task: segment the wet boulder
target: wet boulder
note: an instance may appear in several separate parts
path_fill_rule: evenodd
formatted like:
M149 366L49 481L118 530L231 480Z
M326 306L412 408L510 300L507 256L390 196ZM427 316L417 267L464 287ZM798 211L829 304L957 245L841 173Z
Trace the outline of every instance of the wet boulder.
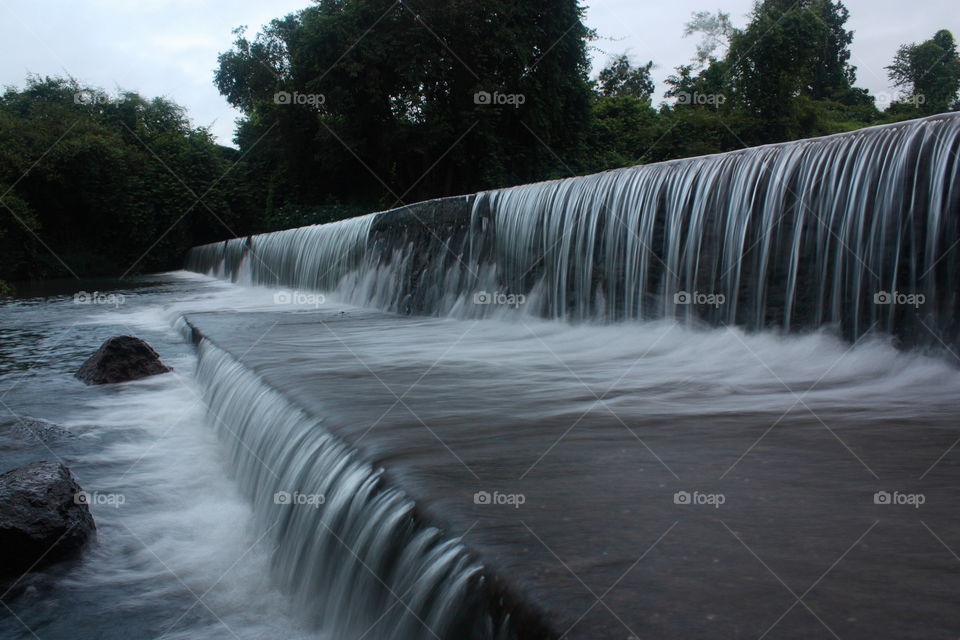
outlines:
M14 435L18 438L25 441L32 442L51 443L74 436L67 429L48 421L42 419L25 416L19 416L11 429Z
M131 381L167 372L172 370L162 363L157 353L144 340L131 336L116 336L106 340L99 349L85 361L75 375L79 379L89 385L105 384Z
M0 577L15 577L27 570L75 557L89 539L95 535L96 527L80 486L68 468L59 463L42 461L20 467L0 475Z

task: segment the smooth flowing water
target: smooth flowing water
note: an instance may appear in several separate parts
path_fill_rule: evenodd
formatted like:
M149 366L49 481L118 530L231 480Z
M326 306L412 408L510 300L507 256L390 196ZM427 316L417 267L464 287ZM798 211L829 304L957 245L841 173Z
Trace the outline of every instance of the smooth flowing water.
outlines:
M770 591L763 565L743 561L743 547L718 525L710 529L672 500L678 490L721 491L728 502L717 516L742 532L762 558L777 557L776 571L791 583L811 581L810 562L823 570L879 515L889 524L870 535L881 556L845 561L888 586L879 589L871 577L821 585L817 609L843 637L867 637L881 627L912 637L933 637L956 622L948 606L932 607L923 626L910 626L883 604L891 598L926 608L937 599L917 587L935 566L948 590L955 580L936 538L910 529L911 547L893 554L916 517L949 541L960 535L949 480L958 469L948 449L955 439L960 373L942 358L899 351L879 337L850 345L826 332L794 337L724 328L693 328L671 321L581 325L525 317L465 320L402 316L354 307L334 297L297 302L286 290L245 287L178 272L124 289L120 308L77 305L69 295L23 300L0 307L10 331L4 339L3 401L12 412L55 420L77 435L40 453L9 435L3 442L6 467L55 453L72 466L87 490L126 496L122 506L94 505L100 540L79 566L54 568L19 585L0 626L5 636L31 638L27 625L43 638L214 637L458 638L507 636L517 597L556 604L551 623L575 637L617 637L629 631L588 612L592 600L552 553L563 559L599 594L661 534L681 520L653 562L628 576L604 599L628 625L665 636L718 633L730 637L758 635L780 614L757 592L707 587L740 571L743 584ZM106 335L131 332L150 340L177 372L120 387L89 388L70 378L77 365ZM877 490L919 485L929 500L923 513L879 511L869 497ZM483 492L525 496L522 508L496 508L475 500ZM695 583L670 577L693 559L711 578ZM203 338L195 356L183 315L221 344ZM277 493L324 497L317 505L277 503ZM813 618L788 626L799 638L821 630ZM821 541L798 555L788 551L797 534ZM500 586L492 584L490 570L472 549L497 562ZM832 600L861 621L849 624Z
M960 277L960 114L945 115L820 138L487 192L463 199L459 220L424 221L415 209L410 222L379 232L393 218L411 219L410 211L385 212L327 225L268 234L193 249L188 268L251 283L338 291L345 300L379 309L467 317L496 314L521 302L526 314L580 321L681 318L750 329L835 327L851 340L874 330L897 334L905 343L954 343L957 334Z
M100 534L93 553L70 572L61 566L20 581L0 599L15 598L0 630L14 637L137 637L206 638L343 637L398 638L435 637L507 638L506 620L491 618L479 564L456 539L415 521L411 499L382 485L381 473L326 432L319 420L292 406L208 341L193 351L180 314L229 308L239 311L275 309L275 292L245 289L185 273L155 277L128 289L108 281L91 283L104 289L86 297L104 304L78 303L75 294L84 283L61 283L68 292L3 304L4 325L18 328L5 336L0 391L6 412L2 431L3 471L38 459L60 460L72 468L87 492L104 497L92 506ZM175 372L122 386L86 387L72 377L80 362L107 337L119 334L139 335L150 341ZM65 427L74 435L45 446L16 433L19 416L43 417Z
M97 286L112 295L81 304L72 296L83 283L0 305L5 330L0 355L0 399L7 414L0 437L5 470L38 458L64 459L87 489L114 499L94 506L100 539L81 562L30 575L1 597L0 632L9 637L493 639L503 637L759 637L775 628L798 596L787 586L785 604L768 592L790 584L813 584L816 615L779 627L777 637L946 637L960 622L949 598L960 586L947 542L960 539L955 492L959 374L956 365L960 116L949 115L831 137L482 193L319 226L233 240L192 250L186 272ZM176 371L128 385L86 388L70 375L106 336L129 333L147 338ZM22 441L11 428L21 414L54 420L75 434L47 447ZM843 562L851 570L835 583L816 576L868 535L872 544ZM888 510L871 495L923 495L925 511ZM691 512L682 495L723 497L724 511ZM897 615L890 601L923 614L922 620ZM902 349L916 342L937 352Z
M229 287L199 277L160 277L125 282L65 282L52 284L34 297L0 303L3 331L0 349L0 457L3 471L37 460L61 461L73 470L86 491L103 497L91 505L99 537L79 565L57 566L4 587L0 595L6 607L0 610L0 638L323 638L300 623L295 609L270 580L271 543L262 534L250 505L231 478L234 474L213 429L194 376L197 360L194 350L181 337L163 308L172 301L205 300ZM134 334L149 340L175 372L119 386L87 387L72 377L79 365L108 336ZM15 433L19 415L48 419L68 429L72 435L43 445ZM105 304L77 304L74 294L99 289Z

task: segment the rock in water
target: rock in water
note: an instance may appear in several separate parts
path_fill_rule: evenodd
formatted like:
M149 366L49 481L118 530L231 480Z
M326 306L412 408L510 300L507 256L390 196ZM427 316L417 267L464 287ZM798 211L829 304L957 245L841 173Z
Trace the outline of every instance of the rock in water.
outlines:
M36 442L51 443L66 438L72 437L72 433L60 426L42 419L25 416L19 416L11 431L18 437L23 440Z
M89 358L85 361L76 374L77 378L89 385L113 383L135 380L170 371L170 368L162 363L157 353L144 340L131 336L116 336L109 339Z
M85 500L81 498L82 489L68 468L58 463L42 461L26 465L0 475L0 577L15 577L35 564L39 567L75 556L96 531L95 523Z

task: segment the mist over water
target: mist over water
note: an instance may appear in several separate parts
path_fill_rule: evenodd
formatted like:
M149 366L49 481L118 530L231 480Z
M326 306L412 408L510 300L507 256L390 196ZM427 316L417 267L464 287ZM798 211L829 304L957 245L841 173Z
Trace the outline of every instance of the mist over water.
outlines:
M289 289L230 285L183 271L169 276L204 285L203 293L174 299L140 310L122 311L124 322L158 330L171 328L182 315L209 312L324 312L314 332L318 343L331 339L331 329L321 320L343 318L353 321L336 324L336 335L357 340L357 357L377 371L415 363L457 362L471 383L497 385L498 381L466 373L472 368L492 364L519 372L517 378L532 380L530 392L550 394L556 403L527 402L525 393L511 394L531 412L563 409L562 401L588 388L600 393L611 388L621 401L669 413L707 409L741 411L748 407L764 410L782 407L785 400L810 389L805 401L877 410L878 414L910 407L920 394L929 407L953 404L960 374L950 359L939 353L897 349L892 338L880 334L851 343L829 328L808 333L750 332L734 327L691 326L676 320L598 324L573 324L507 312L496 318L453 319L411 318L375 313L342 301L337 291L323 298L323 303L286 301ZM309 352L310 343L298 345Z
M454 534L472 526L483 511L466 511L461 484L475 491L467 466L479 476L477 488L508 487L524 495L532 511L495 521L493 532L466 537L467 546L494 547L506 555L525 532L515 520L521 517L554 545L563 534L579 541L558 552L564 559L595 553L583 540L595 535L625 539L630 533L603 520L603 504L626 505L646 524L675 516L661 507L675 489L719 482L732 503L748 501L755 491L777 495L784 481L788 496L755 523L804 521L827 531L840 506L823 499L823 513L804 515L794 504L803 499L805 465L821 464L817 491L864 493L863 507L876 487L909 485L928 472L940 479L954 463L938 459L954 440L960 372L943 354L897 348L892 337L879 334L851 343L830 330L796 334L688 324L672 319L605 324L561 322L518 313L472 319L397 315L349 305L332 292L319 304L289 302L289 289L236 287L184 310L214 340L231 347L231 353L286 397L258 391L240 373L221 367L218 347L201 346L210 367L204 379L217 390L212 405L233 408L229 424L245 429L257 455L268 460L293 439L302 455L288 457L282 473L316 477L302 486L317 486L327 462L305 465L308 431L278 417L290 407L304 407L335 440L353 442L361 460L385 460L391 478L427 511L449 519ZM262 504L277 485L250 459L243 475ZM314 573L288 570L279 579L297 578L310 594L323 594L328 585L306 584ZM322 566L331 557L321 553L318 560L303 554L296 566ZM322 527L305 527L318 532L302 549L327 545ZM924 514L939 531L950 531L930 507ZM665 633L702 633L703 628L679 626L664 628ZM280 534L300 540L305 520ZM864 516L858 506L848 509L841 522ZM389 413L397 395L410 409ZM453 454L426 433L423 423L437 433ZM572 513L560 505L571 502L590 506ZM945 508L944 497L931 488L926 494ZM647 578L675 588L669 577ZM711 543L708 533L690 543ZM636 481L643 481L643 492L632 493ZM290 433L269 444L269 436Z

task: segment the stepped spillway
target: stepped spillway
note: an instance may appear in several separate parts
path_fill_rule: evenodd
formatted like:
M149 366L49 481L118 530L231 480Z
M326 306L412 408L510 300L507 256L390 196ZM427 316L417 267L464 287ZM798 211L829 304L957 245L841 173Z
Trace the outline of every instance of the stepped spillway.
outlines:
M244 285L274 288L269 310L187 314L185 323L201 354L199 378L240 480L266 528L277 522L276 492L333 495L334 501L280 520L275 532L277 580L314 612L320 627L346 636L370 628L386 638L875 637L929 638L960 625L949 595L960 589L944 540L960 540L952 478L960 374L952 360L957 342L960 275L960 115L951 114L837 135L425 202L345 221L236 239L192 249L187 268Z
M463 638L463 621L481 638L497 633L523 638L758 637L776 623L774 638L829 637L825 624L842 638L928 638L960 624L951 596L960 586L950 555L920 520L944 540L960 540L952 478L959 472L956 456L946 455L955 440L960 374L941 359L900 352L886 344L867 342L854 349L827 334L787 339L726 329L692 330L673 323L579 327L544 321L456 320L396 315L327 303L321 309L187 314L194 338L201 340L200 376L241 482L268 530L280 509L270 500L276 490L332 494L331 503L276 525L276 574L322 626L338 632L372 625L382 613L407 638L431 637L390 591L425 620L439 620L434 633L445 640ZM924 495L923 509L875 502L877 492ZM423 572L422 583L381 568L392 556ZM798 595L815 584L804 603L777 622L796 600L780 580Z

